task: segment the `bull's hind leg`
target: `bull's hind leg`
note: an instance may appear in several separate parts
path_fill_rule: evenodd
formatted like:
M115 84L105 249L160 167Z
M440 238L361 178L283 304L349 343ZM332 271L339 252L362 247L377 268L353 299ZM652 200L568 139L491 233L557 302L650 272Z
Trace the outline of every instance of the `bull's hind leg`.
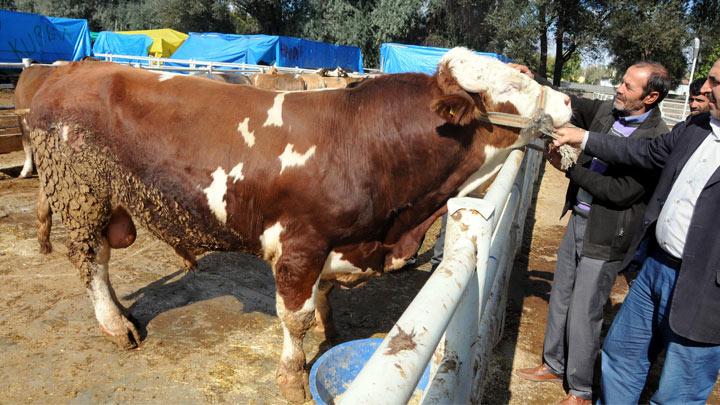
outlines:
M119 302L109 280L108 265L111 250L107 241L103 237L95 248L95 254L83 254L79 267L82 274L87 276L86 289L93 304L95 315L101 330L117 345L122 348L129 349L137 347L141 341L139 332L134 324L129 320L125 309Z
M325 340L329 342L337 336L333 318L331 305L329 300L329 296L334 286L334 281L321 280L318 287L318 293L316 299L315 322L315 329L319 332L324 333Z
M52 225L52 212L46 195L42 187L39 188L37 203L37 236L39 244L39 250L41 254L48 254L52 252L52 245L50 241L50 236Z

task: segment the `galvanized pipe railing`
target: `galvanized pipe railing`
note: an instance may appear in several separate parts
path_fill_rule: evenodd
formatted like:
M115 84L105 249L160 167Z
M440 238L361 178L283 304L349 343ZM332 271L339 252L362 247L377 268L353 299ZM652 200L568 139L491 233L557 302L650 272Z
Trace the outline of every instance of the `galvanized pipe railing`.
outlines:
M501 333L508 280L514 257L521 239L522 227L532 194L532 189L541 159L540 152L512 151L483 199L467 198L451 199L448 205L450 215L446 231L445 259L435 271L352 384L336 402L342 404L391 404L406 403L411 396L428 362L432 359L431 379L422 399L423 404L450 403L477 403L482 395L482 383L489 353Z
M220 73L234 71L241 73L263 73L273 68L282 73L315 73L319 69L308 69L296 67L275 67L263 65L209 61L186 59L180 59L123 55L102 53L98 53L93 56L112 62L128 64L148 70L175 71L203 71L215 73ZM358 77L367 75L354 72L348 72L348 76ZM140 61L148 62L147 65L135 62ZM165 63L171 63L174 65L165 66ZM185 65L187 66L177 66L177 64Z

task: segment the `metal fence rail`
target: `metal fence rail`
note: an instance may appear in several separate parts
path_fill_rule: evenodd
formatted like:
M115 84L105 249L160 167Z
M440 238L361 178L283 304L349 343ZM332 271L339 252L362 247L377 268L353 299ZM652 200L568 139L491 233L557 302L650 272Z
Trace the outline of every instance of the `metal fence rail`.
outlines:
M307 69L296 67L280 67L235 63L195 60L164 58L98 53L93 56L109 61L123 64L127 64L149 70L172 71L179 71L183 72L192 71L201 71L215 73L233 72L247 74L262 73L266 72L270 69L274 69L281 73L291 73L295 74L310 73L315 73L320 69ZM352 72L346 72L350 77L363 77L368 75ZM140 63L139 61L147 62L147 64Z
M422 397L422 404L455 403L478 403L482 397L483 381L490 352L502 334L508 281L514 259L522 238L523 225L533 192L533 187L542 158L540 152L530 149L526 152L514 150L506 160L496 179L482 199L464 197L450 200L444 260L431 276L347 391L335 402L341 404L392 404L405 403L410 399L427 363L431 364L430 382Z

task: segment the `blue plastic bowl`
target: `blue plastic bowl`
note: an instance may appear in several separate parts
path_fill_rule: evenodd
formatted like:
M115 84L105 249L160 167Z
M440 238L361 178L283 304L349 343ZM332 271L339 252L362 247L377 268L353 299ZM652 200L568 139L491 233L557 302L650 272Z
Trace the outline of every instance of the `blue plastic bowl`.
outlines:
M334 404L334 399L346 390L382 342L382 338L368 338L345 342L333 347L322 355L318 359L312 366L309 377L309 382L311 394L316 403L320 405ZM425 370L418 384L417 389L424 390L428 384L429 374L429 365Z

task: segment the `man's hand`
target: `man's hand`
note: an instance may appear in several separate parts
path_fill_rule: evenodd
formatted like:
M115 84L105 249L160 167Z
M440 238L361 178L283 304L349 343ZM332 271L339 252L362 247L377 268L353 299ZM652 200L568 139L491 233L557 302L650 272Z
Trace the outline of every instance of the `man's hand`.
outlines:
M534 79L534 75L532 71L526 66L521 64L509 63L507 65L517 70L526 75L532 79Z
M583 129L575 127L565 127L554 130L557 137L553 142L554 146L558 147L562 145L567 144L571 146L579 149L584 138L586 131Z
M559 152L557 147L550 143L547 148L545 152L545 156L549 163L558 170L565 172L562 168L561 161L561 156Z

